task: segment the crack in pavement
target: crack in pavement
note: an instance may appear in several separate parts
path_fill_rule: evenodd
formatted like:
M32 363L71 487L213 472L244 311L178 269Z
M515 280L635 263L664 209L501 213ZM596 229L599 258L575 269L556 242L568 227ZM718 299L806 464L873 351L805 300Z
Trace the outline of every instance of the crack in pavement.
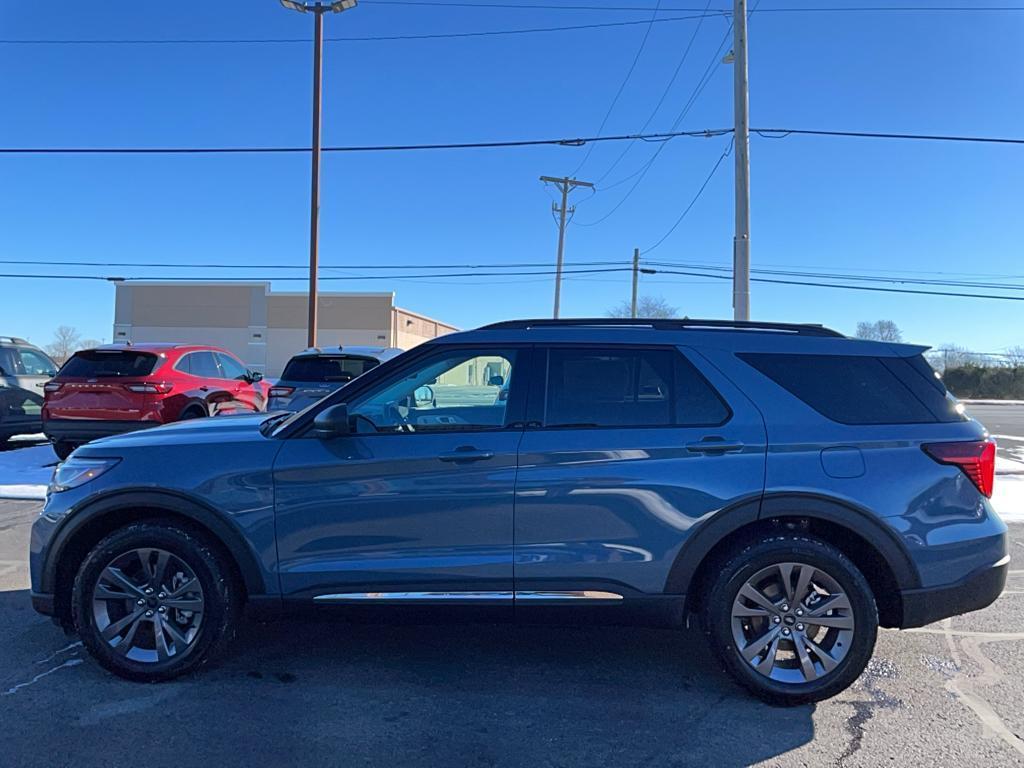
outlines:
M28 681L16 685L1 693L2 696L8 696L17 693L18 691L34 684L40 680L64 668L74 667L85 662L80 658L72 658L55 667L38 674Z
M878 709L895 709L903 706L903 702L882 690L877 684L880 679L896 679L898 675L897 666L887 659L872 659L862 677L862 686L871 698L867 700L850 702L855 712L846 720L845 728L851 739L842 754L837 758L835 766L843 766L847 760L861 749L866 730L867 723L871 720Z
M977 687L992 686L1004 676L998 665L983 654L980 647L982 643L1024 639L1024 633L1006 633L954 632L951 628L951 619L946 619L942 622L947 644L959 670L945 685L946 689L975 713L981 722L986 732L996 735L1019 754L1024 756L1024 741L1009 729L993 707L976 691ZM957 646L957 636L961 638L959 648L983 670L977 678L968 677L963 670L960 653Z

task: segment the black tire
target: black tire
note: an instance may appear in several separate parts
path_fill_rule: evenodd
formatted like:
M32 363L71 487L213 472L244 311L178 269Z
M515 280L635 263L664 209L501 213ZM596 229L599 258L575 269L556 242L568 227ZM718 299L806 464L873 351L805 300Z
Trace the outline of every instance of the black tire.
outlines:
M874 595L868 582L849 558L827 542L807 535L780 534L763 537L734 550L719 562L704 604L703 624L713 649L730 675L738 682L763 700L776 705L789 706L815 702L832 697L850 686L864 671L872 655L877 635L878 617ZM784 671L772 674L799 675L799 681L773 679L760 672L741 655L734 632L733 607L741 590L748 580L767 569L782 563L802 563L824 572L836 582L848 598L850 609L844 612L853 619L852 637L843 638L846 644L845 655L834 668L809 681L805 673ZM794 631L787 639L780 638L780 650L795 657L781 663L798 664ZM808 634L812 629L812 619L795 619L791 612L790 618L808 623ZM763 620L766 625L777 620L772 616ZM784 632L787 619L783 618L779 630ZM742 627L745 619L737 619Z
M171 679L195 670L217 657L233 638L240 617L242 598L241 591L224 556L198 532L175 521L156 520L133 523L112 533L99 542L85 558L74 581L72 600L72 616L75 629L89 652L103 667L119 676L134 681L153 682ZM192 571L202 590L203 609L198 627L190 643L178 650L176 643L174 655L164 660L142 661L126 658L104 639L96 623L93 607L94 592L105 567L134 550L151 548L169 553Z
M197 406L195 407L191 407L185 410L183 414L181 415L180 420L188 420L207 417L208 413Z
M77 444L59 440L53 442L52 447L54 452L61 461L65 461L78 446Z

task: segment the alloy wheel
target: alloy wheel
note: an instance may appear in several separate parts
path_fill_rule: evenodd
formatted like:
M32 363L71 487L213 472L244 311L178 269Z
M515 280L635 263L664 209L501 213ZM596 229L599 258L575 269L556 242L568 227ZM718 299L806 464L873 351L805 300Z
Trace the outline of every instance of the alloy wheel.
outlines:
M104 641L118 654L133 661L144 663L157 663L181 656L192 646L199 632L204 612L204 593L195 572L179 557L164 550L153 548L136 548L118 555L102 570L93 590L92 609L94 623Z
M744 661L763 676L780 683L805 683L818 680L830 674L844 659L851 648L855 627L852 604L839 583L823 569L804 563L786 562L763 568L747 579L734 599L731 615L732 632L736 650Z

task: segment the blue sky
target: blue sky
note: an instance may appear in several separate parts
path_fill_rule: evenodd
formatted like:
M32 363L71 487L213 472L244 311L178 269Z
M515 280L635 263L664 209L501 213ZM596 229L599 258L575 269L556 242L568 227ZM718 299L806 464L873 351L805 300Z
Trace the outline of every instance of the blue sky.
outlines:
M1024 283L1019 223L1024 161L1022 147L801 137L752 138L752 255L754 266L901 272ZM308 257L308 157L244 156L0 156L0 258L303 265ZM1016 55L1024 28L1024 13L755 13L750 20L751 121L754 126L1018 136L1024 112L1024 85ZM309 145L310 45L0 45L0 146ZM569 32L465 39L328 43L325 55L324 143L338 145L490 140L593 135L640 46L644 25ZM327 155L323 161L321 259L326 265L553 262L557 235L541 176L573 173L587 149L554 147L511 150ZM275 0L210 3L71 3L54 5L0 0L2 38L243 38L311 36L312 18L282 9ZM911 341L934 345L957 343L985 352L1024 343L1021 303L898 295L753 284L752 313L758 319L822 322L851 333L858 320L894 319ZM634 193L601 225L569 227L566 264L622 259L656 242L688 204L730 139L676 138L662 152ZM395 290L400 305L465 327L514 316L545 316L552 306L550 277L427 281L366 280L325 283L335 290ZM649 12L421 7L367 3L326 20L328 35L381 35L554 26L649 18ZM73 325L87 337L110 339L114 288L104 283L0 279L0 331L47 343L56 325ZM648 257L664 261L731 264L733 165L729 157L677 231ZM657 23L603 132L634 133L648 119L698 22ZM731 317L729 282L663 275L643 277L642 293L662 297L690 316ZM727 20L708 17L651 130L667 130L693 90L727 31ZM569 277L563 288L563 315L599 315L629 295L629 273ZM695 130L732 125L732 68L716 63L713 77L681 127ZM616 205L632 182L578 196L577 222L595 221ZM660 145L638 143L603 181L608 185L638 170ZM595 148L577 175L593 181L604 174L623 146L607 144ZM118 274L200 276L193 270L105 269ZM761 9L823 6L801 0L762 0ZM202 271L201 276L253 276L258 270ZM664 0L663 7L703 7L701 0ZM46 267L45 272L98 273L98 268ZM654 0L617 0L614 5L650 6ZM278 282L280 289L299 290L302 283ZM323 276L345 276L344 268L323 271ZM4 265L3 272L40 270Z

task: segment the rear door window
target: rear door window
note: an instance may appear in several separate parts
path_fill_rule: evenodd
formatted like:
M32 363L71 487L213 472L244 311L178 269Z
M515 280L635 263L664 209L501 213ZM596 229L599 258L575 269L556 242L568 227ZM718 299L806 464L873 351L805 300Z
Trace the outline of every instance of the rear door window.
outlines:
M347 356L327 357L303 356L292 358L286 366L281 377L282 381L325 383L345 383L380 364L375 358Z
M203 378L222 378L222 373L212 352L208 351L199 351L190 354L188 364L191 375Z
M935 378L926 362L902 358L836 355L741 353L739 357L824 416L839 423L860 425L953 422L963 418L955 409L954 403L947 398L944 386Z
M54 376L56 369L55 364L47 357L38 351L30 349L20 348L16 350L21 362L20 368L25 375L32 376Z
M128 350L90 350L75 353L60 370L59 375L66 377L101 378L143 377L151 374L160 358L151 353Z
M707 381L679 351L672 349L640 349L618 350L578 348L556 348L548 351L544 426L552 427L708 426L723 424L731 416L728 407Z

